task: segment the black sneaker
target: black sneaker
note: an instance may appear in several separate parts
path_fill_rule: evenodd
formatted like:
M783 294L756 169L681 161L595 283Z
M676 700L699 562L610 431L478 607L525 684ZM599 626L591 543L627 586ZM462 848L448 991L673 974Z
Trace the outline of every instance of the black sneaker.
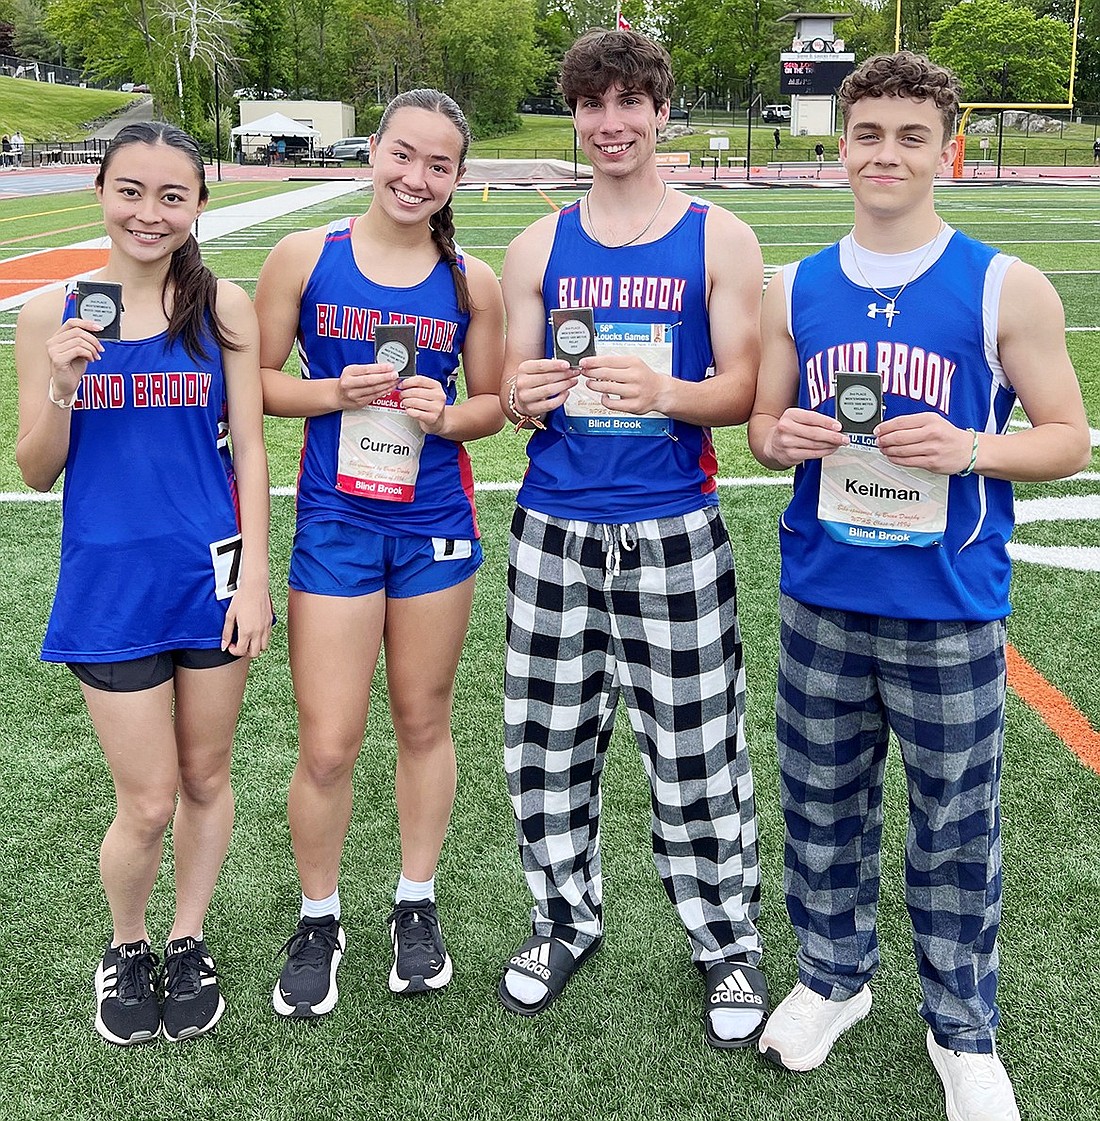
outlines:
M281 949L289 956L273 991L273 1004L276 1012L284 1017L309 1018L324 1014L334 1009L338 996L336 974L346 946L345 932L334 915L321 918L301 918L295 933Z
M389 976L388 986L392 992L405 995L441 989L449 983L453 973L452 962L445 948L435 903L427 900L397 902L388 919L394 954L394 961Z
M186 937L168 943L165 950L164 963L164 980L163 1031L166 1039L173 1042L202 1034L215 1026L225 1010L225 1003L218 986L218 976L211 956L204 941Z
M95 974L94 984L97 1001L95 1029L103 1038L116 1045L125 1046L155 1039L160 1031L161 1021L156 991L158 958L150 950L149 943L144 940L113 947L108 944Z

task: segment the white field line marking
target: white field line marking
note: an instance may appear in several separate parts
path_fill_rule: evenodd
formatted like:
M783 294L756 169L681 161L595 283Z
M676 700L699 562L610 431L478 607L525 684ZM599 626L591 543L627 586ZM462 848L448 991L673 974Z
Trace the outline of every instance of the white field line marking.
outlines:
M1066 520L1100 520L1100 494L1061 496L1019 500L1015 504L1016 520L1018 524Z
M790 486L794 480L792 475L781 474L769 476L736 478L720 476L716 481L718 486L725 489L746 489L756 487L779 487ZM62 493L14 492L0 492L0 503L50 503L60 501ZM518 492L521 484L517 482L486 481L475 483L475 492ZM1059 482L1100 482L1100 472L1082 472ZM295 496L295 488L287 486L270 487L271 497L283 498ZM1020 500L1019 504L1047 500Z
M790 486L794 476L784 475L740 478L717 478L717 485L724 488L736 488L740 489L753 487ZM61 492L49 493L0 492L0 503L50 503L60 501L62 496ZM475 492L519 492L520 482L488 482L475 483ZM295 488L287 486L270 487L270 496L279 498L294 497Z

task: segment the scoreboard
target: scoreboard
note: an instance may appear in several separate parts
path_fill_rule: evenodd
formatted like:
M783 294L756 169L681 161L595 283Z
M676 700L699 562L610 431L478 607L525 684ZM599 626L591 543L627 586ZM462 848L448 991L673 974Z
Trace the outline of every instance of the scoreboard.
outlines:
M781 58L780 84L779 93L791 95L834 95L842 81L854 68L854 59L820 58L808 58L804 56L786 57Z

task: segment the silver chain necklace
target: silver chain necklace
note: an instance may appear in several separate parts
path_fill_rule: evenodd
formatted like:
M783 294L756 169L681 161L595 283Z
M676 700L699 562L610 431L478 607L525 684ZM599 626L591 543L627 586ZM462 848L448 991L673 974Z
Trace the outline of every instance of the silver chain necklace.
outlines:
M880 308L873 302L868 305L867 317L875 319L879 313L885 315L887 328L892 328L894 318L901 314L896 305L901 296L910 283L921 273L946 225L941 218L939 228L913 272L900 287L896 295L892 298L870 283L861 267L857 251L858 247L853 237L850 243L852 248L852 259L858 273L864 284L879 296L886 305Z
M589 200L590 190L583 196L583 203L589 229L594 240L603 247L615 249L626 247L636 243L650 230L664 206L668 192L668 184L665 182L660 200L650 219L640 231L635 236L624 242L617 245L609 245L601 240L596 232L591 213Z

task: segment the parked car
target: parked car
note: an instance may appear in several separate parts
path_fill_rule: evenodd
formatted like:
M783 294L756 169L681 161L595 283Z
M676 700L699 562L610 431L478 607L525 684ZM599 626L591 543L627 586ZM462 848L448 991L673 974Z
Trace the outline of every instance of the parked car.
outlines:
M791 119L791 109L789 105L776 104L764 105L761 116L764 122L771 123L778 123L789 122Z
M364 163L369 161L369 136L346 137L337 141L326 150L326 154L333 157L347 160L354 159Z
M560 97L531 96L520 102L518 109L520 113L547 115L571 115L568 107Z
M669 118L670 121L689 121L689 110L673 106L670 107Z

